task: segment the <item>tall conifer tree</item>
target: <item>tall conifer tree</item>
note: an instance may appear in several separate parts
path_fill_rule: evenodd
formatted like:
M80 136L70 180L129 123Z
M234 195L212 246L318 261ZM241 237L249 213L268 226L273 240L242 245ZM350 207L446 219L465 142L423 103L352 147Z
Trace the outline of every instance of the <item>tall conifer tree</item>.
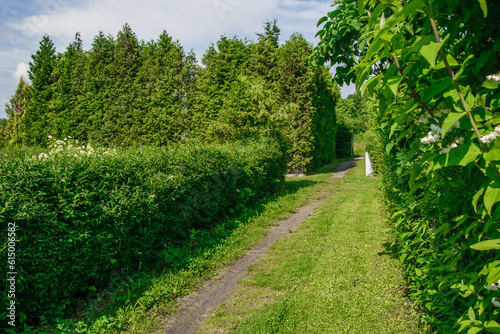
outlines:
M75 41L68 46L64 54L60 56L55 74L57 81L55 84L54 94L52 104L53 113L52 128L53 134L60 138L70 136L86 140L86 130L88 126L88 117L83 106L83 95L85 67L85 55L83 51L83 43L78 32L75 36Z
M50 128L50 102L53 96L53 85L55 81L54 74L54 70L57 65L57 57L54 45L49 36L45 35L42 39L39 50L32 56L32 60L28 74L31 84L32 89L29 90L25 111L25 115L22 119L24 142L29 145L34 145L46 143Z
M20 80L14 95L11 98L8 104L5 105L5 111L7 115L7 119L6 124L3 129L4 141L4 145L9 146L14 146L22 144L22 138L23 130L21 127L21 121L25 114L26 100L26 95L30 87L21 75Z

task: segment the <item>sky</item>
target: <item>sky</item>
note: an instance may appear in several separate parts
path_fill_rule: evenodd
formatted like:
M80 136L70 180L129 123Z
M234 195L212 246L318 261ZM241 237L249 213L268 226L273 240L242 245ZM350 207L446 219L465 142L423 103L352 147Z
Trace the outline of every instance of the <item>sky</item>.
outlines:
M217 42L221 35L257 40L256 33L263 32L263 22L278 19L278 25L281 30L280 42L286 41L293 32L299 32L314 45L319 41L315 38L317 21L331 10L332 0L144 0L81 0L77 1L65 0L1 0L0 19L0 118L6 118L4 106L15 92L20 76L27 77L31 55L37 51L43 35L50 36L58 52L63 52L74 39L76 33L80 31L84 49L88 50L99 31L116 36L125 23L129 24L139 40L157 40L163 30L180 42L186 51L193 50L199 60L210 45ZM343 87L341 92L343 98L354 92L354 87Z

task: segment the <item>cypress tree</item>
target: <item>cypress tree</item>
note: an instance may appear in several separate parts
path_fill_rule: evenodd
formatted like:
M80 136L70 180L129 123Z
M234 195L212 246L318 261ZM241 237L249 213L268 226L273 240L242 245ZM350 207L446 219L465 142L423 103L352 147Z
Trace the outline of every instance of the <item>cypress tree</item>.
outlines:
M115 74L112 68L115 54L115 41L111 35L106 35L102 32L100 32L94 39L90 50L87 57L85 72L84 95L82 99L83 108L88 116L88 131L87 136L90 141L96 141L106 145L105 136L101 133L104 128L105 122L104 116L105 112L112 100L111 93L113 83L114 85Z
M52 134L60 138L70 136L84 140L87 140L86 136L88 124L88 116L82 106L84 84L85 64L85 55L83 51L83 43L78 32L75 36L75 41L68 46L64 54L61 54L55 74L57 81L54 85L54 93L52 101L53 120L52 121Z
M5 111L8 117L5 125L3 128L3 146L14 146L22 144L22 133L21 121L25 114L26 100L26 95L30 87L26 81L21 77L14 95L10 99L9 103L5 105Z
M27 91L27 102L25 106L25 116L21 118L23 128L23 143L30 145L45 144L50 130L50 113L50 102L52 98L54 89L53 85L55 81L54 70L57 65L57 57L54 45L49 36L45 35L40 43L40 48L32 57L32 62L29 63L30 68L28 72L28 76L31 81L31 89Z
M189 125L187 121L187 111L190 101L190 96L196 77L197 69L195 57L193 53L186 54L179 42L174 40L164 31L156 42L151 42L143 46L142 55L142 65L138 77L141 87L139 102L140 107L139 111L138 128L142 143L157 145L161 146L180 141L183 137Z

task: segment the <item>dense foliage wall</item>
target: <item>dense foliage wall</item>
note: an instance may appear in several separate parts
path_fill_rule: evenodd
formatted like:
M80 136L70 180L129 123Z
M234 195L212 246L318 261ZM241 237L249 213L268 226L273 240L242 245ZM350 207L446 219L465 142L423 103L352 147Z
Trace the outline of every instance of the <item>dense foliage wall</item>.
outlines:
M21 145L46 145L49 134L57 138L71 137L108 146L137 147L144 145L164 146L174 144L186 138L208 141L226 142L265 136L279 138L284 151L289 150L289 169L308 170L330 161L334 155L336 121L334 107L340 93L327 67L314 67L308 62L313 47L299 34L295 34L280 47L279 42L279 29L275 21L265 23L263 34L258 34L258 42L252 42L224 36L208 49L203 57L201 67L197 65L193 53L186 54L181 45L164 31L157 41L140 42L130 27L126 24L115 39L102 33L96 36L89 51L84 51L79 34L63 53L57 53L49 36L43 36L39 49L32 57L29 73L31 86L22 81L8 106L9 126L2 127L1 144L10 146Z
M311 45L299 34L294 34L281 47L277 45L278 31L275 25L270 25L256 44L236 38L231 39L224 36L206 52L202 60L205 67L200 70L190 111L193 121L190 136L203 138L207 140L228 141L250 138L259 134L264 134L278 138L289 155L289 169L297 171L311 170L331 160L335 153L335 138L336 128L335 105L339 97L338 87L334 84L327 67L312 67L309 58L313 50Z
M53 43L47 35L42 38L39 49L32 57L29 73L30 85L21 81L20 87L7 106L10 126L5 129L8 145L46 145L49 134L60 139L69 136L87 141L97 142L101 145L114 146L166 145L178 142L187 126L184 121L197 71L196 59L193 53L186 53L180 44L164 31L156 41L140 42L130 27L126 24L115 39L102 33L96 36L89 51L84 51L79 34L63 53L56 53ZM22 113L17 110L22 100Z
M316 49L315 62L329 61L341 64L337 69L337 82L355 82L358 90L372 97L379 140L371 146L378 174L383 178L391 212L392 230L396 238L393 246L405 269L411 296L421 310L427 333L500 333L500 303L500 174L499 170L500 156L500 27L497 23L500 9L496 2L485 0L415 0L405 1L346 0L335 2L339 6L319 21L321 41Z
M231 210L237 211L254 199L278 192L282 187L287 163L278 145L271 142L228 144L223 146L190 144L161 148L121 151L99 149L68 139L56 141L52 150L34 157L25 158L24 150L0 157L0 226L11 227L15 237L15 258L17 315L26 314L30 323L42 316L53 319L72 311L79 301L94 290L107 285L116 272L132 272L142 268L164 267L169 265L165 252L174 244L188 237L191 229L205 229L213 226ZM7 259L7 238L0 252L3 258ZM1 266L5 273L9 272L7 260ZM6 319L5 308L2 304L1 319ZM4 274L1 281L7 287Z

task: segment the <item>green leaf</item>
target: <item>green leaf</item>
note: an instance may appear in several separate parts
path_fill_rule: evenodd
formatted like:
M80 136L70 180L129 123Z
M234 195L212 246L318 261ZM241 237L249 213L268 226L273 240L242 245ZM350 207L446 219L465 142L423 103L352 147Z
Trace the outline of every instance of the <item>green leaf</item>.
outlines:
M386 145L386 151L387 155L390 155L390 153L392 150L394 146L394 143L390 142Z
M484 321L484 326L487 331L491 333L500 334L500 324L494 320Z
M366 0L357 0L357 6L359 15L362 15L365 7Z
M439 43L431 42L430 44L423 46L420 50L420 54L428 61L431 66L431 67L435 68L436 66L436 61L437 55L443 44L444 43Z
M471 325L472 325L472 322L469 320L464 320L460 322L460 328L458 332L462 332L465 329Z
M490 216L491 216L492 209L495 204L496 203L500 201L500 182L496 182L494 181L487 187L485 192L484 195L484 203L487 211Z
M420 277L421 275L422 277L422 273L421 269L417 268L415 270L416 275Z
M368 92L371 94L376 85L379 83L382 77L379 75L374 77L373 77L366 81L363 85L361 91L362 89L362 95L364 95L366 90L368 89Z
M379 37L379 36L384 34L393 27L400 22L404 20L409 16L414 13L415 13L421 8L425 6L425 0L414 0L406 4L388 18L383 28L379 32L375 39L376 41Z
M500 249L500 239L491 239L489 240L483 241L470 246L470 248L481 251L491 250L496 249Z
M497 89L499 87L499 83L492 80L487 80L483 82L482 87L493 90Z
M485 152L483 156L486 161L500 161L500 140L495 140L491 148L486 152Z
M451 112L446 116L446 120L445 118L442 129L442 138L444 138L449 129L458 121L464 116L466 115L466 112L459 113Z
M397 96L397 93L399 85L403 77L398 75L388 80L387 84L394 95L395 96Z
M495 56L495 51L493 50L484 50L480 55L478 60L476 61L475 68L473 72L476 76L484 66L487 63L492 62Z
M484 267L488 270L487 283L489 285L500 280L500 261L495 261L491 263L490 263Z
M487 5L486 0L478 0L480 6L485 18L487 17Z
M469 307L468 311L468 315L470 319L470 320L475 321L476 321L475 313L473 307Z
M325 16L321 18L320 18L317 23L317 27L318 27L324 22L328 20L328 18L329 17Z
M473 199L472 204L476 213L477 213L477 207L479 200L484 193L486 187L484 184L476 193L473 197Z
M467 334L475 334L480 332L484 329L481 327L475 326L468 329Z
M470 163L476 160L476 159L481 153L481 149L472 142L467 142L467 143L460 145L457 147L452 149L447 153L440 156L436 167L444 167L455 166L459 165L462 166L466 166Z
M430 101L433 97L436 97L441 93L453 85L452 81L449 77L445 77L438 82L432 84L424 90L424 91L422 99L424 102Z

